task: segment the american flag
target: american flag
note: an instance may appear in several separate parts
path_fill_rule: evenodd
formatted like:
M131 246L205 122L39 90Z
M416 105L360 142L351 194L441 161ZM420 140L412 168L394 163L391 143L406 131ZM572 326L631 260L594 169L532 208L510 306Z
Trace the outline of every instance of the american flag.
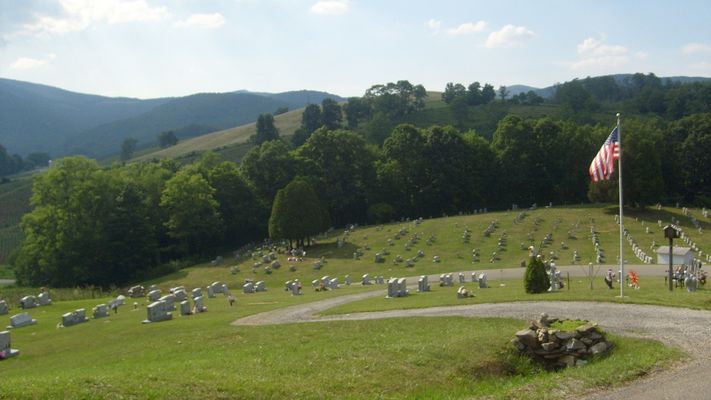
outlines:
M605 180L609 179L614 171L614 161L619 159L619 151L620 149L618 135L618 127L615 127L595 157L592 162L589 168L589 173L593 182L597 182L601 180Z

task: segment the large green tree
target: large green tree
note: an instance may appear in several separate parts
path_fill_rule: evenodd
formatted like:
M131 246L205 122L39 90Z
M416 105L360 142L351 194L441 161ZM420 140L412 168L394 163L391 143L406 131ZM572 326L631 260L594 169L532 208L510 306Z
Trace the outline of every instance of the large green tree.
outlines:
M288 148L282 141L267 142L250 150L243 159L240 167L240 171L242 175L254 188L257 194L260 198L269 208L277 191L287 185L296 175L297 164L295 159L289 152Z
M265 142L279 139L279 132L274 123L274 118L272 114L266 113L268 114L259 114L256 124L256 133L250 137L251 141L257 144L260 144Z
M166 218L164 223L169 236L179 241L183 254L199 253L205 251L210 243L220 236L222 228L222 221L219 211L219 205L214 197L215 191L203 176L187 169L182 169L166 182L165 187L161 195L160 207L164 210Z
M288 239L291 246L295 245L299 247L310 245L310 239L317 234L326 230L330 224L328 212L321 202L315 191L304 179L296 178L284 188L278 191L273 204L271 215L269 219L269 237L274 240Z

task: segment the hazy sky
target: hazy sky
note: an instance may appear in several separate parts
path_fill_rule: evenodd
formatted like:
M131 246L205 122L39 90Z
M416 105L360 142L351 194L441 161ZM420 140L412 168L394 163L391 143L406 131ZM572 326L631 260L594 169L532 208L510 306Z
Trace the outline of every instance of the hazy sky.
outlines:
M574 78L614 73L653 72L660 76L711 76L711 1L528 1L248 0L0 0L0 77L36 82L87 93L145 98L183 95L198 92L223 92L241 89L274 92L303 89L323 90L345 96L360 95L371 85L404 79L432 90L442 90L448 81L467 83L478 81L498 85L525 84L542 87Z

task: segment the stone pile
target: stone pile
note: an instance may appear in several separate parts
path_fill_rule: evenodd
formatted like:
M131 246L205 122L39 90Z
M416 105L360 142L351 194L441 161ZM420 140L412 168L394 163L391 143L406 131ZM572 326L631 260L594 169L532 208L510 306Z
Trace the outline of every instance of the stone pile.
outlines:
M574 331L562 331L551 327L550 324L558 320L549 318L544 312L538 321L531 321L529 327L516 333L516 337L511 342L521 354L525 354L542 363L548 371L575 366L582 366L588 363L592 357L605 354L612 348L613 344L607 341L604 332L594 323L585 323L577 327Z

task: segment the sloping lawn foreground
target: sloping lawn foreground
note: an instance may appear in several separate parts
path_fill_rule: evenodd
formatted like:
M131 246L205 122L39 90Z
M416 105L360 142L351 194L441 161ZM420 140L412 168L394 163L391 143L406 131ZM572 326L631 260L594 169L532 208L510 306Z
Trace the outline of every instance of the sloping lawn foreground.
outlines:
M412 318L370 321L316 323L253 327L234 327L228 323L239 316L287 304L274 304L284 293L274 293L268 297L241 297L232 309L222 298L208 299L208 313L187 317L174 316L172 321L142 325L145 309L132 310L129 304L110 317L67 328L56 328L60 313L73 308L89 306L89 301L63 302L36 310L33 315L40 320L39 325L13 330L13 346L23 353L18 357L0 362L0 398L92 398L102 399L135 398L319 398L465 398L485 396L496 398L564 398L600 387L607 387L646 373L652 369L683 357L680 352L653 341L612 337L618 346L611 356L584 367L555 374L542 372L518 375L510 371L531 371L528 365L501 354L510 339L525 323L508 319L437 318Z

